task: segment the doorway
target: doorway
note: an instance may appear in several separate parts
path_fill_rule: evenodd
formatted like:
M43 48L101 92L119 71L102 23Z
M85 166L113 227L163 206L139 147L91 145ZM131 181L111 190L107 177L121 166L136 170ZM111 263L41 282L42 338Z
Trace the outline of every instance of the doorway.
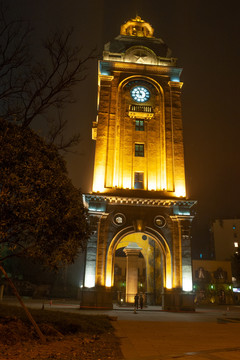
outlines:
M134 303L134 297L136 293L143 296L145 305L162 305L163 278L164 276L164 261L162 252L160 246L152 237L145 233L137 232L125 236L117 245L114 256L114 300L118 302L119 305L130 304Z

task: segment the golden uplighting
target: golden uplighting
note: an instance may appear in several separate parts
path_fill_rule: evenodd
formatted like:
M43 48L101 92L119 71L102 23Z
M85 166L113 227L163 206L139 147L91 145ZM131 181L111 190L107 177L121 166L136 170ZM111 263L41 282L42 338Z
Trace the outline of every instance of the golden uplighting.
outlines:
M105 286L107 287L111 287L112 283L111 285L111 273L107 273Z
M143 20L140 16L136 16L136 18L128 21L123 25L121 27L120 34L123 35L127 36L146 37L153 37L154 30L151 25Z
M186 196L186 192L185 185L177 185L175 191L175 195L178 197L184 197Z
M166 284L166 288L168 289L172 289L172 285L171 274L167 274Z

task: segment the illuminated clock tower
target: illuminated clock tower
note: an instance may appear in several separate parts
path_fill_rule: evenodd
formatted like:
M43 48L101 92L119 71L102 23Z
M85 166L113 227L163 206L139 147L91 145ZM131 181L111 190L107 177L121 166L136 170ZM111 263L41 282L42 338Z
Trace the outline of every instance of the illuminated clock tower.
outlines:
M135 293L143 291L146 304L160 304L166 309L184 308L191 307L192 275L190 233L190 225L193 217L192 208L195 202L186 198L181 105L181 89L183 84L180 80L181 69L177 67L177 60L171 56L171 51L162 40L153 36L154 32L152 26L138 16L121 26L120 35L105 45L103 55L103 60L99 61L97 119L93 124L92 137L96 141L93 186L92 193L84 195L85 204L88 208L92 234L89 240L86 255L85 276L82 284L84 288L82 301L97 306L104 305L109 306L110 292L116 301L132 303ZM120 289L116 281L117 275L116 267L127 273L122 282L124 286ZM139 270L140 256L144 265L142 289L139 288ZM125 259L124 269L120 266L117 257L120 252ZM114 295L114 291L118 291L118 296Z

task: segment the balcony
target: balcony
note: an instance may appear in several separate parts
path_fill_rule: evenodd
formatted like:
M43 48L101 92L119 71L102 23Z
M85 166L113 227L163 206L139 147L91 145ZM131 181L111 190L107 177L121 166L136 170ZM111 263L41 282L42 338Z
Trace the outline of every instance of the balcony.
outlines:
M147 118L151 118L155 115L154 114L152 106L144 105L129 105L129 117L134 118L141 118L145 119Z

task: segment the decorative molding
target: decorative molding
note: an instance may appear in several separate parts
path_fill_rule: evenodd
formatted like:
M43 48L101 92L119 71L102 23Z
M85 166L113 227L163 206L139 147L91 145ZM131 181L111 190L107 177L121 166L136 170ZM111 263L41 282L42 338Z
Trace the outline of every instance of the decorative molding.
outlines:
M192 221L193 220L195 216L191 215L174 215L169 217L172 219L170 220L175 221L190 220ZM196 203L197 203L197 201L193 201Z
M114 76L108 75L101 75L103 74L99 75L101 81L112 81L114 78Z
M173 81L169 81L168 84L171 88L174 88L181 89L183 85L183 82Z
M196 202L195 200L189 200L167 199L145 198L129 197L111 196L91 194L84 194L85 200L87 202L93 201L96 202L106 202L107 204L116 205L124 205L147 206L152 206L157 207L161 206L168 207L181 206L190 208L197 203ZM173 216L173 218L180 219L189 219L190 216L182 215L175 215L177 216Z

